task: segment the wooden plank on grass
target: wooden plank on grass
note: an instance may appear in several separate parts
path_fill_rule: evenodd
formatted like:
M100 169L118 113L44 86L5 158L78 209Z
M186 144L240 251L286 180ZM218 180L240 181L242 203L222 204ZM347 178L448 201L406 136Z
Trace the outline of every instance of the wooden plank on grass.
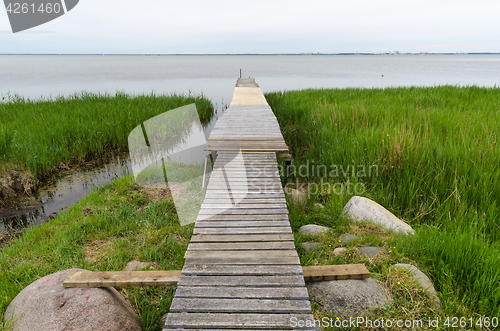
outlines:
M305 281L317 281L336 280L355 279L359 279L370 278L370 273L364 264L347 264L343 265L336 265L314 266L303 266L303 274Z
M130 271L108 272L95 272L83 271L70 273L63 283L63 287L112 287L119 286L123 287L132 286L176 286L181 273L179 269L169 271ZM182 272L185 276L239 276L270 276L274 277L281 276L289 276L300 277L300 266L296 265L219 265L215 266L205 265L186 265ZM362 279L371 277L364 264L348 264L346 265L312 266L302 267L304 281L338 280L347 279ZM257 284L268 286L275 284L283 285L283 278L261 278L256 280ZM192 285L217 285L216 278L195 278L204 282ZM220 280L234 286L240 283L234 278L220 278Z
M70 273L63 282L63 287L112 287L119 286L123 287L160 286L175 286L181 274L181 270L172 270L170 271L122 271L116 272L112 271L108 272L88 272L82 271Z

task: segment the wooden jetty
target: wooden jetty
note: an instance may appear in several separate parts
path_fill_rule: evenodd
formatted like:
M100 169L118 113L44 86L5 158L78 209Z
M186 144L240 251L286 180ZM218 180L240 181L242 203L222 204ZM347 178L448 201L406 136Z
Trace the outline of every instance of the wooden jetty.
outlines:
M206 150L219 151L214 166L214 170L208 184L206 195L195 225L194 234L185 256L185 265L177 283L177 290L166 319L164 331L184 329L237 330L243 329L270 330L313 329L314 322L300 261L295 248L284 194L279 177L276 152L288 150L280 131L277 120L254 79L239 78L230 106L216 124L207 142ZM236 162L244 167L231 166Z

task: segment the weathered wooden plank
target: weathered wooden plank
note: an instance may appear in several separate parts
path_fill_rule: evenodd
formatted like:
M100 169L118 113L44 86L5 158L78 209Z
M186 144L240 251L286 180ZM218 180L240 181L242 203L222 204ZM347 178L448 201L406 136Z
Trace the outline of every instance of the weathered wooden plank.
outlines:
M124 287L131 286L175 286L181 274L181 270L172 270L170 271L124 271L116 272L112 271L108 272L71 272L63 282L63 287L109 287L120 286Z
M216 194L223 198L229 198L237 196L242 196L243 199L246 194L276 194L275 198L276 197L285 198L284 193L281 184L277 185L263 185L259 186L253 185L235 185L229 182L229 185L219 185L221 186L208 185L206 192L212 194Z
M271 162L276 162L277 159L276 156L272 157L258 157L246 156L242 157L236 156L219 155L214 165L220 167L225 166L236 167L238 164L243 165L250 164L254 164L257 166L276 166L278 165ZM245 154L250 152L244 152ZM261 153L265 152L258 152Z
M278 126L272 127L267 130L256 131L245 135L239 134L237 137L242 138L246 136L255 137L262 136L262 140L258 140L254 139L250 140L234 140L228 141L224 139L229 135L225 134L221 134L219 139L216 140L213 136L208 142L208 144L216 144L230 146L252 146L250 145L259 146L264 146L266 145L271 146L278 145L282 145L286 146L284 140L279 141L277 140L269 140L265 138L269 137L278 137L278 135L270 132L279 130ZM235 132L234 135L237 136L237 131L247 128L251 128L251 125L245 126L240 126L226 127L226 128ZM251 130L254 131L253 127Z
M218 329L196 329L188 328L190 329L180 328L174 328L176 329L169 328L165 328L161 330L164 331L221 331ZM240 331L243 329L231 329L225 328L222 330L227 331ZM253 331L269 331L270 329L262 330L264 329L250 329ZM311 329L291 329L294 330L307 330L314 331L318 330L313 328ZM282 329L272 329L274 331L290 331L290 329L286 330Z
M240 191L257 192L276 192L278 193L283 191L281 183L264 183L260 184L250 183L231 183L230 181L227 183L222 183L218 184L210 183L207 188L207 191L222 190L226 190L227 193L232 192L242 190Z
M213 172L209 182L210 185L219 184L223 184L227 185L228 183L232 186L233 185L268 184L280 184L280 178L278 174L274 174L269 172L264 172L258 173L256 172L252 173L242 172L236 173L226 173L225 175L220 172L215 174Z
M207 142L207 146L211 146L212 148L221 147L228 147L226 148L234 147L239 147L243 151L246 149L250 149L252 148L256 149L270 147L275 147L282 148L288 151L288 148L284 141L283 142L275 141L270 141L266 139L266 133L262 133L263 137L262 141L256 140L250 140L246 141L242 140L236 141L234 140L229 142L222 140L225 138L221 137L215 141L215 138ZM242 130L244 129L244 127L235 128L235 131ZM229 149L227 150L234 151L238 151L238 148ZM255 135L251 135L251 137L255 137ZM269 151L275 151L270 149L269 149ZM243 135L239 135L240 137Z
M209 221L201 220L196 223L196 227L200 228L203 227L217 228L242 227L289 227L290 225L289 221L285 220L279 221Z
M264 169L262 170L254 169L246 171L242 169L238 170L227 171L224 167L224 171L216 169L216 172L212 171L211 177L209 182L214 183L224 183L228 182L233 183L243 182L248 183L274 183L278 182L280 178L277 170L273 169Z
M283 264L300 264L299 256L263 256L241 255L234 254L225 256L221 254L210 256L192 256L186 257L186 263L191 264L239 264L244 265L267 264L267 265L272 264L278 265ZM186 253L193 252L201 252L199 251L189 251ZM248 251L237 251L240 252L250 252Z
M213 234L228 235L232 235L247 234L245 235L254 234L292 234L291 228L287 227L273 227L257 228L253 227L243 228L211 228L195 227L193 233L194 234L206 234L208 235Z
M251 170L242 170L240 171L235 170L233 171L227 171L224 173L221 169L215 172L213 171L211 175L211 180L220 179L239 179L246 178L250 180L254 179L258 179L261 181L265 181L269 179L276 179L280 178L277 170L268 171L264 172L265 171Z
M298 265L253 265L185 265L182 271L183 276L195 275L200 276L273 276L284 275L289 276L293 275L301 277L306 281L340 280L343 279L362 279L370 277L370 273L363 264L350 264L346 265L317 266L301 267ZM117 286L124 287L155 286L176 286L181 273L180 269L169 271L142 271L94 272L86 271L70 273L63 283L63 287L113 287ZM269 279L263 279L268 285ZM267 297L260 294L256 294L257 296ZM289 243L293 246L293 241ZM252 287L252 291L257 290ZM209 280L213 282L214 278Z
M288 215L283 214L277 215L267 214L269 215L223 215L220 214L216 215L199 215L196 222L201 221L273 221L288 220Z
M302 275L302 268L298 265L209 265L205 264L189 265L185 264L182 271L182 275L223 275L227 276L234 275L246 276L257 275L265 276L266 275L270 276L285 275Z
M294 241L294 237L291 233L285 234L279 233L274 234L243 234L239 235L207 234L192 235L191 242L262 242L285 241Z
M248 167L248 171L241 168L239 170L235 169L231 169L221 168L215 170L217 171L212 171L210 179L211 183L224 182L230 180L230 182L263 183L261 182L268 183L268 182L275 183L280 180L279 173L279 169L252 168Z
M288 329L311 329L311 326L314 326L314 317L310 314L237 314L221 313L217 314L195 313L171 313L167 315L166 326L171 327L198 328L206 329L211 328L221 329L234 328L239 329L243 328L256 329L277 329L281 328Z
M232 250L210 251L193 251L187 250L185 254L185 258L225 258L235 258L240 259L260 257L296 257L298 256L297 252L293 249L278 249L276 250L263 249L259 250L255 250L247 251L243 250L238 250L230 251Z
M255 265L260 264L274 265L287 264L300 264L300 261L298 257L253 257L249 256L244 258L239 258L235 256L224 258L220 256L216 256L212 257L198 257L186 258L186 263L193 264L221 264L219 265L228 264Z
M239 209L243 210L250 209L286 209L286 204L282 203L277 203L255 204L244 204L220 203L215 202L209 203L204 202L202 206L203 209L230 209L234 210Z
M240 201L234 205L236 206L246 205L261 204L269 204L286 205L286 200L282 198L278 197L269 197L267 198L260 198L262 199L254 198L245 198L242 200L237 200ZM209 198L205 198L203 204L209 205L214 204L233 204L234 199L232 200L223 196L219 199L211 197Z
M239 155L242 157L252 157L267 158L271 158L276 157L276 154L271 152L263 153L254 153L250 152L246 153L230 152L222 152L218 154L221 156L232 156Z
M359 279L370 278L370 273L364 264L347 264L343 265L336 265L314 266L303 266L303 274L305 281L317 281L336 280L355 279Z
M240 147L219 146L212 143L210 144L207 143L206 147L203 149L206 151L231 151L235 150L248 151L264 151L262 152L271 151L287 151L289 150L287 146L281 146L283 145L275 146L269 146L265 148L261 147L263 148L247 147L247 148L239 146Z
M257 198L262 199L274 199L276 198L285 199L284 192L279 192L267 193L261 192L261 193L246 191L240 193L230 192L233 199L253 199ZM214 190L211 192L206 192L205 199L214 199L218 197L221 198L228 198L228 190ZM239 200L243 202L245 200Z
M275 208L267 209L263 208L259 209L241 209L237 208L225 209L222 210L210 208L205 208L202 206L199 212L199 215L213 215L217 214L230 215L264 215L271 214L275 215L282 214L284 215L289 214L287 208Z
M245 299L205 298L187 298L175 297L170 307L170 312L196 312L239 313L311 313L311 307L309 300L288 300L284 299L280 300L258 299Z
M198 286L194 287L180 286L176 289L175 297L184 298L230 298L253 299L274 299L297 300L308 300L309 297L306 287L268 287L264 288L254 287L224 287L220 286L206 287Z
M242 286L249 287L296 287L305 286L304 278L300 275L261 276L196 276L198 275L186 276L183 275L178 282L178 286L197 287L203 286L242 287Z
M253 242L239 243L190 243L187 250L190 251L198 250L203 251L209 251L216 250L214 251L229 250L262 250L266 249L273 250L295 250L295 246L293 242L290 241L286 242L263 242L257 243Z
M230 141L249 140L259 140L263 139L261 137L251 138L233 137L235 138L225 138L226 141ZM244 157L250 156L254 156L261 157L264 155L264 153L256 153L248 152L250 153L245 153ZM282 141L283 139L284 138L278 136L276 137L271 137L270 136L269 141ZM224 155L238 155L238 153L232 152L222 152L219 154ZM266 156L273 153L266 153L265 156ZM226 116L226 118L230 119L230 116ZM233 120L238 121L237 117ZM212 138L209 137L207 140ZM257 155L259 154L263 154L263 155Z

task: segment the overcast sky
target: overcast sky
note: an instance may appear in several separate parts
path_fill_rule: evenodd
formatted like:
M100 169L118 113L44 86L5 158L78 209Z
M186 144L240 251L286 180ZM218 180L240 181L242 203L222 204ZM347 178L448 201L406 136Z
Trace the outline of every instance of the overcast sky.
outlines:
M255 0L249 1L227 0L186 0L180 1L156 0L80 0L79 4L68 13L52 21L26 31L12 34L5 6L0 7L0 53L191 53L195 54L214 53L293 53L386 52L500 52L500 0L349 0L338 1L302 0Z

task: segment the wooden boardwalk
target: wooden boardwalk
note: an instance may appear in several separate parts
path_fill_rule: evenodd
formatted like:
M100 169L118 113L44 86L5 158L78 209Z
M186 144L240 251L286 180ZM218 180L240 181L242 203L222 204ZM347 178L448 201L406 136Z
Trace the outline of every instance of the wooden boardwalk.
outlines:
M306 326L314 323L307 291L289 222L285 198L279 176L275 151L287 149L279 130L279 126L260 89L252 80L239 79L230 107L217 123L207 143L208 149L219 151L207 189L207 193L196 222L193 236L185 256L185 265L177 284L177 290L167 317L164 330L190 329L231 330L249 329L258 330L269 330L314 329Z
M239 149L242 151L268 151L272 152L288 150L280 130L278 122L260 89L253 79L244 79L240 78L236 86L230 106L216 124L207 140L207 150L220 151L234 151Z

